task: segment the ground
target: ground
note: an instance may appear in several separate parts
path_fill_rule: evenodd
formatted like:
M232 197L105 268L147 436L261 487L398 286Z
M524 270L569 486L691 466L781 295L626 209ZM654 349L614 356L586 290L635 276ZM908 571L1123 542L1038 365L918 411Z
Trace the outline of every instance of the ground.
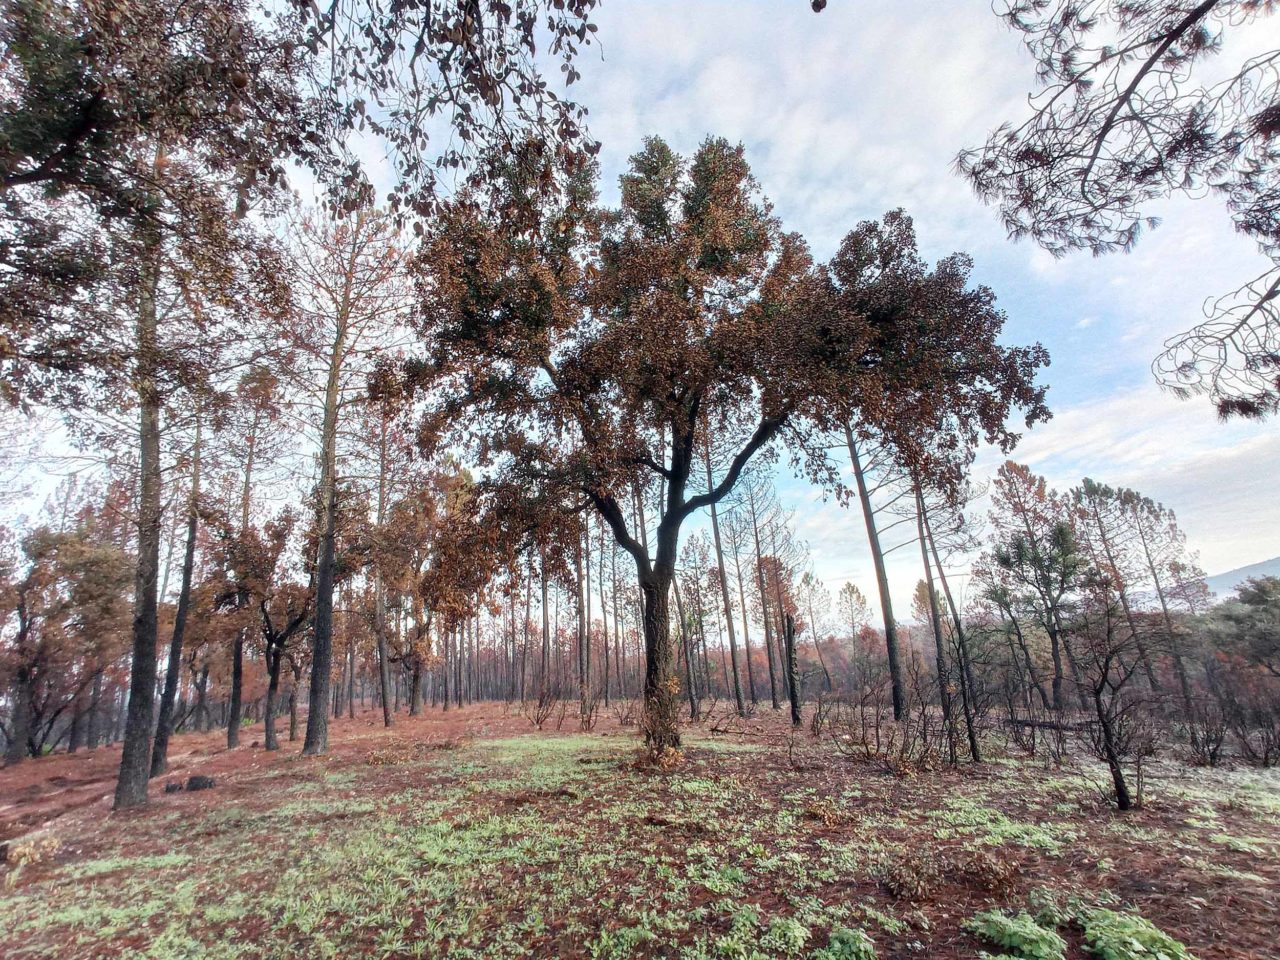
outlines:
M607 715L591 732L576 731L576 716L538 733L518 712L493 704L400 720L387 732L374 712L333 724L330 756L303 759L296 742L271 755L256 746L261 729L246 728L241 749L226 751L219 734L176 737L173 776L154 783L149 807L131 813L109 813L118 748L31 761L0 773L0 840L9 839L8 862L0 871L0 957L497 957L864 958L866 936L880 958L948 958L1019 952L1015 944L984 941L973 928L975 915L998 908L1017 926L1022 909L1065 938L1065 957L1093 957L1103 949L1096 930L1148 920L1200 958L1276 957L1280 904L1280 780L1265 771L1193 770L1168 761L1150 772L1145 809L1119 815L1102 802L1098 770L1006 756L977 768L890 772L879 763L855 762L803 734L792 737L780 717L687 726L684 761L668 771L638 766L636 730ZM161 784L196 773L214 776L213 790L165 794Z

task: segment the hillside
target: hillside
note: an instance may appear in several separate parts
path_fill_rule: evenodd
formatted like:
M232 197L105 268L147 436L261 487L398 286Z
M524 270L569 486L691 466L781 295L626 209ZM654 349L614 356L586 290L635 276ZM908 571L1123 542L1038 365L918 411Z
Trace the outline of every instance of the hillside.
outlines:
M1267 560L1233 569L1207 578L1209 589L1221 599L1228 594L1234 593L1236 587L1245 580L1252 577L1273 576L1280 576L1280 557L1275 557Z

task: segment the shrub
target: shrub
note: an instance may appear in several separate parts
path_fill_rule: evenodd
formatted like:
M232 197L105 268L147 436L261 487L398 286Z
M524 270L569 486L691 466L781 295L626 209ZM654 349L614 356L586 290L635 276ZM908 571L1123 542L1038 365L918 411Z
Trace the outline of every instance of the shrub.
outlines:
M761 946L782 956L793 956L798 955L810 938L810 930L794 918L779 917L772 921L761 942Z
M874 942L864 931L845 928L836 928L830 935L828 945L811 953L811 960L877 960Z
M974 850L949 863L950 870L976 888L1001 895L1008 894L1013 890L1019 870L1019 863L985 850Z
M1084 936L1088 950L1107 960L1196 960L1185 946L1140 916L1098 908L1088 913L1084 920Z
M937 860L926 855L909 854L902 857L882 861L879 872L881 882L887 891L895 898L913 901L924 899L932 892L940 879L941 873Z
M1064 960L1066 943L1058 933L1041 925L1025 911L1012 917L1000 911L981 912L965 923L964 927L986 941L1004 949L1024 960Z

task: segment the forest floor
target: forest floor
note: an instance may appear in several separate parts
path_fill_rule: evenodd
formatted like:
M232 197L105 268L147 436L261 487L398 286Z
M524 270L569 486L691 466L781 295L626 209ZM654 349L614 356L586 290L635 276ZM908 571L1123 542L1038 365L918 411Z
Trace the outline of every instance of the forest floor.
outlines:
M687 726L684 763L668 771L638 767L636 733L609 715L590 733L533 729L519 713L492 704L398 720L388 731L374 712L332 723L330 755L303 759L296 742L271 755L256 747L261 727L246 727L242 747L226 751L222 733L176 737L173 775L153 782L150 806L132 813L109 812L118 748L31 761L0 773L0 840L9 839L8 863L0 867L0 957L530 957L831 958L866 959L864 933L880 958L953 958L1019 952L975 935L964 924L983 910L1027 911L1065 939L1067 958L1095 956L1105 935L1142 916L1203 959L1280 956L1280 780L1273 771L1191 769L1170 762L1151 769L1144 809L1119 815L1101 799L1099 770L1006 756L977 767L903 774L841 756L769 714L715 734L707 724ZM165 794L162 783L197 773L216 778L212 790Z

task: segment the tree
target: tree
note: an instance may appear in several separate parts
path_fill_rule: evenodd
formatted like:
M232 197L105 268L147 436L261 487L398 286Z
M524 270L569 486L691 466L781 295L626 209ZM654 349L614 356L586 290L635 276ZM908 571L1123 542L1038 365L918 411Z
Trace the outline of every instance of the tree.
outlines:
M1274 677L1280 678L1280 578L1268 576L1247 579L1238 589L1236 598L1215 608L1211 616L1217 627L1230 639L1226 645L1243 652L1248 659L1262 667Z
M962 259L947 264L905 310L870 319L853 297L840 299L862 276L852 271L835 288L814 265L800 237L784 233L751 175L740 147L708 138L688 163L657 138L649 139L623 177L621 209L597 210L590 171L578 167L562 174L526 150L504 158L509 179L495 186L496 203L465 196L445 206L417 260L423 304L419 329L430 354L407 365L406 376L427 397L423 436L468 440L482 474L481 496L499 487L524 491L551 511L597 511L634 562L641 594L646 666L642 728L648 748L660 754L678 747L678 679L667 611L681 528L691 515L725 499L751 460L785 438L796 467L831 484L836 474L817 438L858 417L873 424L881 410L899 409L873 402L887 391L911 393L913 406L967 404L955 414L999 438L1008 437L1003 421L1015 406L1041 402L1032 380L1040 355L994 344L1002 320L987 291L969 291ZM625 507L628 497L657 484L664 496L652 552ZM689 491L700 445L712 434L728 455L723 473L702 494ZM955 330L943 351L927 354L933 339L904 336L911 312L933 311L937 327ZM566 189L554 202L522 203L530 184L559 175Z
M167 659L165 677L152 752L150 776L158 776L167 771L167 751L174 724L174 712L181 669L184 638L191 605L191 593L195 562L196 543L199 514L203 419L197 411L187 506L186 535L179 596Z
M13 765L29 754L37 757L50 742L55 724L67 711L76 712L81 695L94 678L97 661L116 656L122 650L127 620L129 560L98 521L90 489L70 523L37 527L16 543L7 535L1 544L0 593L4 603L0 649L0 673L9 680L10 709L5 762Z
M1142 780L1139 766L1136 797L1130 789L1124 770L1124 761L1133 758L1140 762L1150 750L1143 728L1142 701L1133 691L1131 681L1141 667L1133 634L1124 629L1113 583L1108 575L1096 570L1086 570L1082 576L1081 586L1083 595L1078 621L1073 627L1080 649L1083 681L1088 691L1096 722L1090 731L1096 754L1107 764L1112 780L1114 796L1119 810L1126 811L1141 803Z
M991 523L997 540L986 565L988 594L1013 610L1024 609L1049 638L1053 664L1052 691L1053 709L1064 710L1064 655L1075 676L1075 665L1066 628L1069 604L1085 567L1063 499L1027 467L1008 460L1000 469L993 485ZM996 568L1008 576L1010 590L989 575Z
M118 264L108 257L121 224L161 195L165 206L183 206L192 196L150 167L157 146L182 150L194 167L230 182L240 212L255 198L284 188L292 160L301 164L332 194L335 205L349 211L372 200L373 189L349 146L352 134L374 135L387 147L399 174L386 202L394 209L421 215L429 211L441 172L481 180L487 173L474 159L512 143L533 141L549 154L580 158L598 149L581 128L586 110L561 96L544 80L536 52L560 61L566 86L580 77L572 62L593 41L595 0L479 4L469 0L440 0L391 6L348 0L321 6L244 1L117 0L106 6L86 0L6 0L0 8L5 53L0 66L0 216L6 229L0 247L0 372L6 398L40 397L75 385L64 373L120 365L122 356L97 334L113 324L99 291L118 276Z
M1109 577L1114 586L1119 603L1151 688L1157 692L1160 688L1151 656L1140 634L1135 618L1131 595L1132 585L1144 582L1142 571L1146 565L1136 553L1138 535L1132 522L1132 514L1125 506L1124 492L1085 478L1079 486L1071 490L1070 495L1077 508L1076 531L1083 548L1089 555L1092 566Z
M1187 718L1194 717L1194 698L1172 613L1173 585L1190 581L1203 583L1204 575L1198 566L1195 556L1188 551L1185 535L1178 525L1174 512L1163 505L1130 490L1123 490L1119 495L1135 531L1139 553L1160 608L1166 643L1171 655ZM1177 592L1184 596L1190 594L1184 589Z
M883 364L860 400L860 416L841 424L866 522L880 593L895 719L905 716L905 687L880 540L867 474L866 451L870 447L881 471L904 486L899 496L907 496L912 476L953 500L980 440L1010 451L1020 437L1006 425L1011 408L1023 408L1027 426L1048 418L1043 389L1034 386L1035 371L1048 361L1043 347L1005 349L996 341L1004 320L990 288L968 285L973 263L965 254L952 254L930 268L919 254L912 219L899 209L886 215L881 222L863 222L845 238L830 267L839 308L864 316L882 342Z
M321 375L323 387L319 402L318 550L316 560L316 589L308 716L304 753L311 755L327 752L329 690L332 659L334 570L339 488L339 427L349 405L364 396L367 378L373 373L373 356L386 346L385 334L405 319L407 303L403 269L406 255L392 220L371 210L360 210L344 220L327 222L317 217L304 217L295 256L301 297L296 345L313 363L305 366Z
M1006 123L992 133L982 149L962 151L956 163L983 199L997 204L1012 237L1030 236L1055 255L1086 248L1095 254L1131 249L1143 230L1158 223L1146 211L1150 203L1167 195L1212 193L1224 199L1239 231L1255 239L1270 264L1264 275L1209 306L1206 322L1171 340L1153 366L1160 382L1181 394L1207 393L1223 416L1261 417L1276 411L1280 405L1280 212L1276 199L1280 184L1280 84L1275 67L1280 51L1270 49L1224 65L1214 61L1230 38L1261 29L1276 5L1245 0L1178 0L1156 3L1107 0L1003 0L1001 17L1020 34L1036 61L1040 90L1031 98L1032 116L1017 126Z

